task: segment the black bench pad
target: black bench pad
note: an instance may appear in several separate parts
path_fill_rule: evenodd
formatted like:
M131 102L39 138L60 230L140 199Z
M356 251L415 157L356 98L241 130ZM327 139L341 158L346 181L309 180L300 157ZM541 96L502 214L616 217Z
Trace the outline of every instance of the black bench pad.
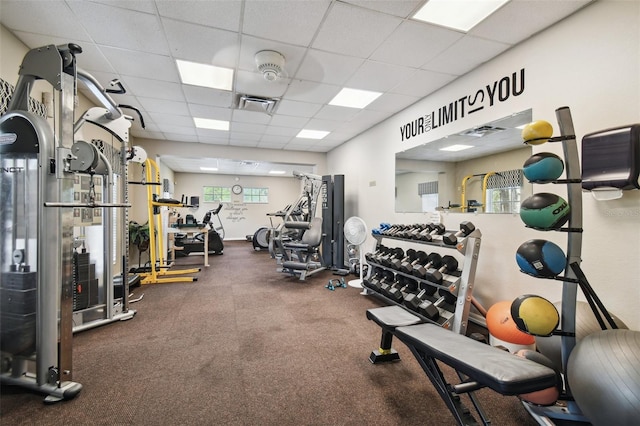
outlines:
M532 392L548 388L556 385L556 373L550 368L499 349L490 346L429 323L395 328L395 336L408 346L414 348L422 355L437 359L482 385L486 386L503 395L515 395Z
M372 320L382 327L393 329L396 327L412 325L422 322L420 318L415 315L396 305L377 308L373 308L366 311L366 315L367 319Z

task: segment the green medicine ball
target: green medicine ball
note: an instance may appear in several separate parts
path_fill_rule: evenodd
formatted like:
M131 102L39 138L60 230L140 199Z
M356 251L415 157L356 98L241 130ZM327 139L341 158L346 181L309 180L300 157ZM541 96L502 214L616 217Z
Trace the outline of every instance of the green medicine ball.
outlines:
M546 193L539 193L531 196L524 200L521 205L520 216L522 220L527 226L544 229L554 229L559 228L567 222L569 218L570 207L566 200L556 194Z

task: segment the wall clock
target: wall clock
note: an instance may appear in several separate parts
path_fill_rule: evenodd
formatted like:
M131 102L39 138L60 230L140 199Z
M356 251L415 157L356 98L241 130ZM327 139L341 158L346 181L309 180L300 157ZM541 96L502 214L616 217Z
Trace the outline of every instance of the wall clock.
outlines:
M237 184L236 184L232 186L232 190L233 194L234 194L238 195L242 193L243 189L241 185Z

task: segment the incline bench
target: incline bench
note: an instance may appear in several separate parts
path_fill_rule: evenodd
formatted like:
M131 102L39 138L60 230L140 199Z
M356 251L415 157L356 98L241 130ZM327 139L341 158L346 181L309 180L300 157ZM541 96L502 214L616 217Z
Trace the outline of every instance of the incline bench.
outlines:
M461 401L458 395L467 393L484 425L490 424L473 392L485 386L503 395L518 395L546 389L556 385L557 377L554 370L530 360L522 358L430 323L425 323L418 317L398 306L389 306L367 310L366 317L382 327L382 337L380 350L372 352L370 359L372 363L378 363L399 360L399 356L391 347L393 335L404 343L412 352L444 401L459 425L471 425L478 424L473 415ZM455 369L462 383L453 385L447 382L438 365L438 361Z

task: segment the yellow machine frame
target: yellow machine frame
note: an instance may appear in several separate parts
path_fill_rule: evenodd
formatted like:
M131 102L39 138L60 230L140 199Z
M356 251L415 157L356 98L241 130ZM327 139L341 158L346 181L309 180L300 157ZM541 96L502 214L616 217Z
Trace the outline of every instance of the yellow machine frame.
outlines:
M471 175L468 175L463 178L461 185L461 203L460 207L462 212L467 211L466 200L466 186L469 180L475 177L483 176L482 189L482 203L479 207L486 211L486 201L487 186L489 177L496 174L496 172L489 172L485 173Z
M161 215L154 213L154 209L162 207L186 207L183 203L162 202L160 175L159 168L156 162L150 159L146 159L144 163L144 167L146 183L150 240L150 272L141 273L141 284L157 284L166 283L189 282L197 281L197 277L176 276L200 272L201 268L194 268L177 270L169 271L170 265L167 261L162 249L164 245L164 235Z

